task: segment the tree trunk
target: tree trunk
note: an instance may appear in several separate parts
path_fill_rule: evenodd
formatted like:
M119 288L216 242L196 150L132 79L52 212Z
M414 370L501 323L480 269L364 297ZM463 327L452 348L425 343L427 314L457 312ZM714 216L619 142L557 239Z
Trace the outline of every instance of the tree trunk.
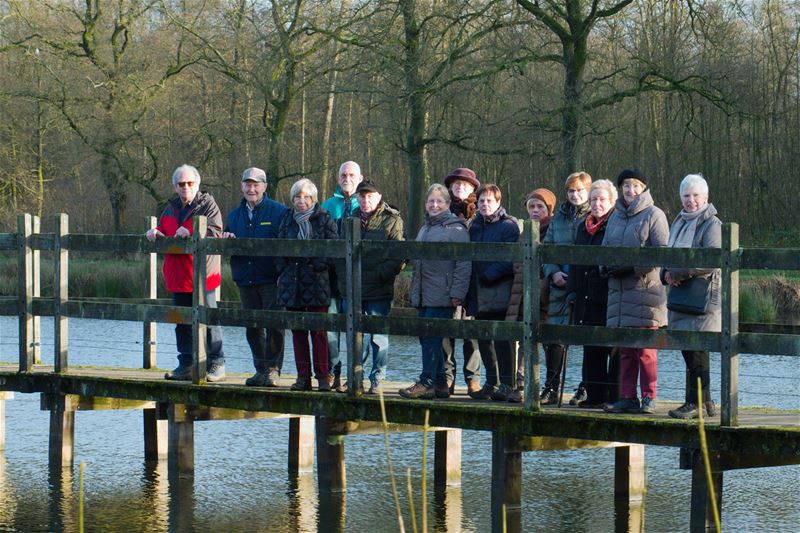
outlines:
M564 166L564 174L565 176L582 169L582 135L583 113L582 109L583 79L587 58L587 45L585 37L577 36L562 42L565 74L564 91L564 108L562 114L562 155Z

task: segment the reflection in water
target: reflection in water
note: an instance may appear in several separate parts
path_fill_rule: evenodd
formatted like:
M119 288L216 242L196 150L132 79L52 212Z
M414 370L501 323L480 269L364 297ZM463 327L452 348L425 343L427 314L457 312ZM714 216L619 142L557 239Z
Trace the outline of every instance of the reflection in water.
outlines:
M74 510L77 508L77 495L73 490L73 474L71 468L64 468L58 467L49 469L48 478L50 496L49 501L49 517L51 530L56 531L77 530L77 522Z
M149 508L150 512L146 514L146 531L161 531L166 529L169 522L170 489L166 461L145 461L144 468L142 498L145 508Z
M644 531L644 500L636 500L618 499L614 501L615 533L638 533Z
M288 530L301 533L308 532L313 532L317 530L316 501L316 479L311 471L297 476L290 477L287 493L289 503ZM341 517L342 527L344 523L344 508L342 508ZM332 526L329 530L338 531L336 527Z
M174 531L178 532L194 530L194 511L195 503L194 476L183 474L181 475L168 475L168 482L169 502L168 506L169 524L169 531Z
M338 492L324 492L319 494L319 531L325 531L333 533L342 533L345 531L346 503L346 492L342 491Z
M434 501L435 531L439 531L449 533L461 533L462 529L461 518L463 513L462 504L462 492L460 486L449 486L445 487L435 487L434 492Z
M6 460L5 455L0 449L0 524L10 524L14 522L14 518L16 513L17 501L16 495L12 485L6 474Z

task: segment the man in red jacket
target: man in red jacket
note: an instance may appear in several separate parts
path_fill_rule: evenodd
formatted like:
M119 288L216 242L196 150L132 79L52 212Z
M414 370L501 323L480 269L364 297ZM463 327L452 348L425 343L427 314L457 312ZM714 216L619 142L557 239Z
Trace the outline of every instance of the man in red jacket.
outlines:
M220 237L222 229L222 215L214 199L210 194L199 191L201 178L196 168L189 165L182 165L173 172L172 182L178 197L170 200L161 215L157 227L147 231L146 238L152 242L161 237L189 238L193 233L193 216L207 216L207 237ZM171 293L173 305L191 307L193 286L193 256L189 254L165 254L163 272L167 290ZM167 380L191 380L192 368L192 327L188 324L178 324L175 328L178 356L178 367L164 375ZM212 383L225 379L224 358L222 348L222 332L220 326L207 326L207 368L206 379ZM207 307L216 308L216 290L221 281L219 256L208 256L206 268L205 301Z

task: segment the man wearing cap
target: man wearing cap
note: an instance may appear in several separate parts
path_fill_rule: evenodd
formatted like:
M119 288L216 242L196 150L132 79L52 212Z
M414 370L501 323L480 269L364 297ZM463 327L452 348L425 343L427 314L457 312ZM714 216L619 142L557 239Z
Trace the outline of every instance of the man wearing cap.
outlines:
M340 238L344 238L343 222L346 218L351 217L359 206L356 188L364 179L359 165L353 161L346 161L340 166L337 181L337 186L333 196L322 203L321 207L327 211L336 223ZM346 391L341 379L342 365L339 354L340 340L340 331L331 331L327 333L330 370L334 377L332 389L338 392ZM331 284L331 301L328 312L334 314L340 313L342 306L342 296L338 288L337 273L332 269L330 274Z
M467 222L468 228L477 211L477 198L474 192L481 186L474 171L464 166L453 170L444 180L445 186L449 189L451 198L450 211ZM481 389L480 378L481 359L477 341L472 339L463 339L462 352L464 357L463 374L469 392L475 393ZM444 338L443 343L446 374L454 379L449 384L452 392L455 381L456 370L455 351L455 338ZM473 319L475 318L466 316L463 307L457 307L455 313L454 319Z
M399 212L383 201L381 192L375 183L368 181L361 181L356 190L359 206L352 215L361 220L361 239L382 241L403 240L404 225ZM385 316L389 314L394 293L394 280L403 268L403 261L394 259L384 259L371 255L363 255L362 260L361 286L363 314ZM378 394L385 376L388 359L388 335L381 333L365 333L363 342L362 365L372 353L372 367L369 375L370 385L367 394ZM344 276L340 271L339 284L340 293L344 293Z
M277 238L280 219L288 211L287 207L266 197L267 181L265 171L253 167L245 170L241 179L242 200L239 205L228 214L223 238ZM276 305L277 283L278 276L273 257L261 256L240 256L234 255L230 258L232 275L238 289L243 309L279 310ZM252 353L256 374L245 381L247 386L277 386L283 362L284 342L284 331L280 329L266 329L262 327L247 327L246 337Z

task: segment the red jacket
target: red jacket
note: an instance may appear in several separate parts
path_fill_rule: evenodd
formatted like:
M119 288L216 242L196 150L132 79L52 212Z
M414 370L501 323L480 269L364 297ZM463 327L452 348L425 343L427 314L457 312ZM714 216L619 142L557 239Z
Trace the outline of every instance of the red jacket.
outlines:
M213 197L209 193L198 192L194 200L184 209L180 198L173 198L167 205L161 215L156 229L169 237L173 237L179 227L185 227L191 235L193 230L193 216L207 216L207 237L220 237L222 229L222 215ZM193 292L193 254L166 254L163 266L163 272L167 290L171 292ZM215 290L221 284L220 261L219 255L208 255L206 269L207 274L206 283L206 291Z

